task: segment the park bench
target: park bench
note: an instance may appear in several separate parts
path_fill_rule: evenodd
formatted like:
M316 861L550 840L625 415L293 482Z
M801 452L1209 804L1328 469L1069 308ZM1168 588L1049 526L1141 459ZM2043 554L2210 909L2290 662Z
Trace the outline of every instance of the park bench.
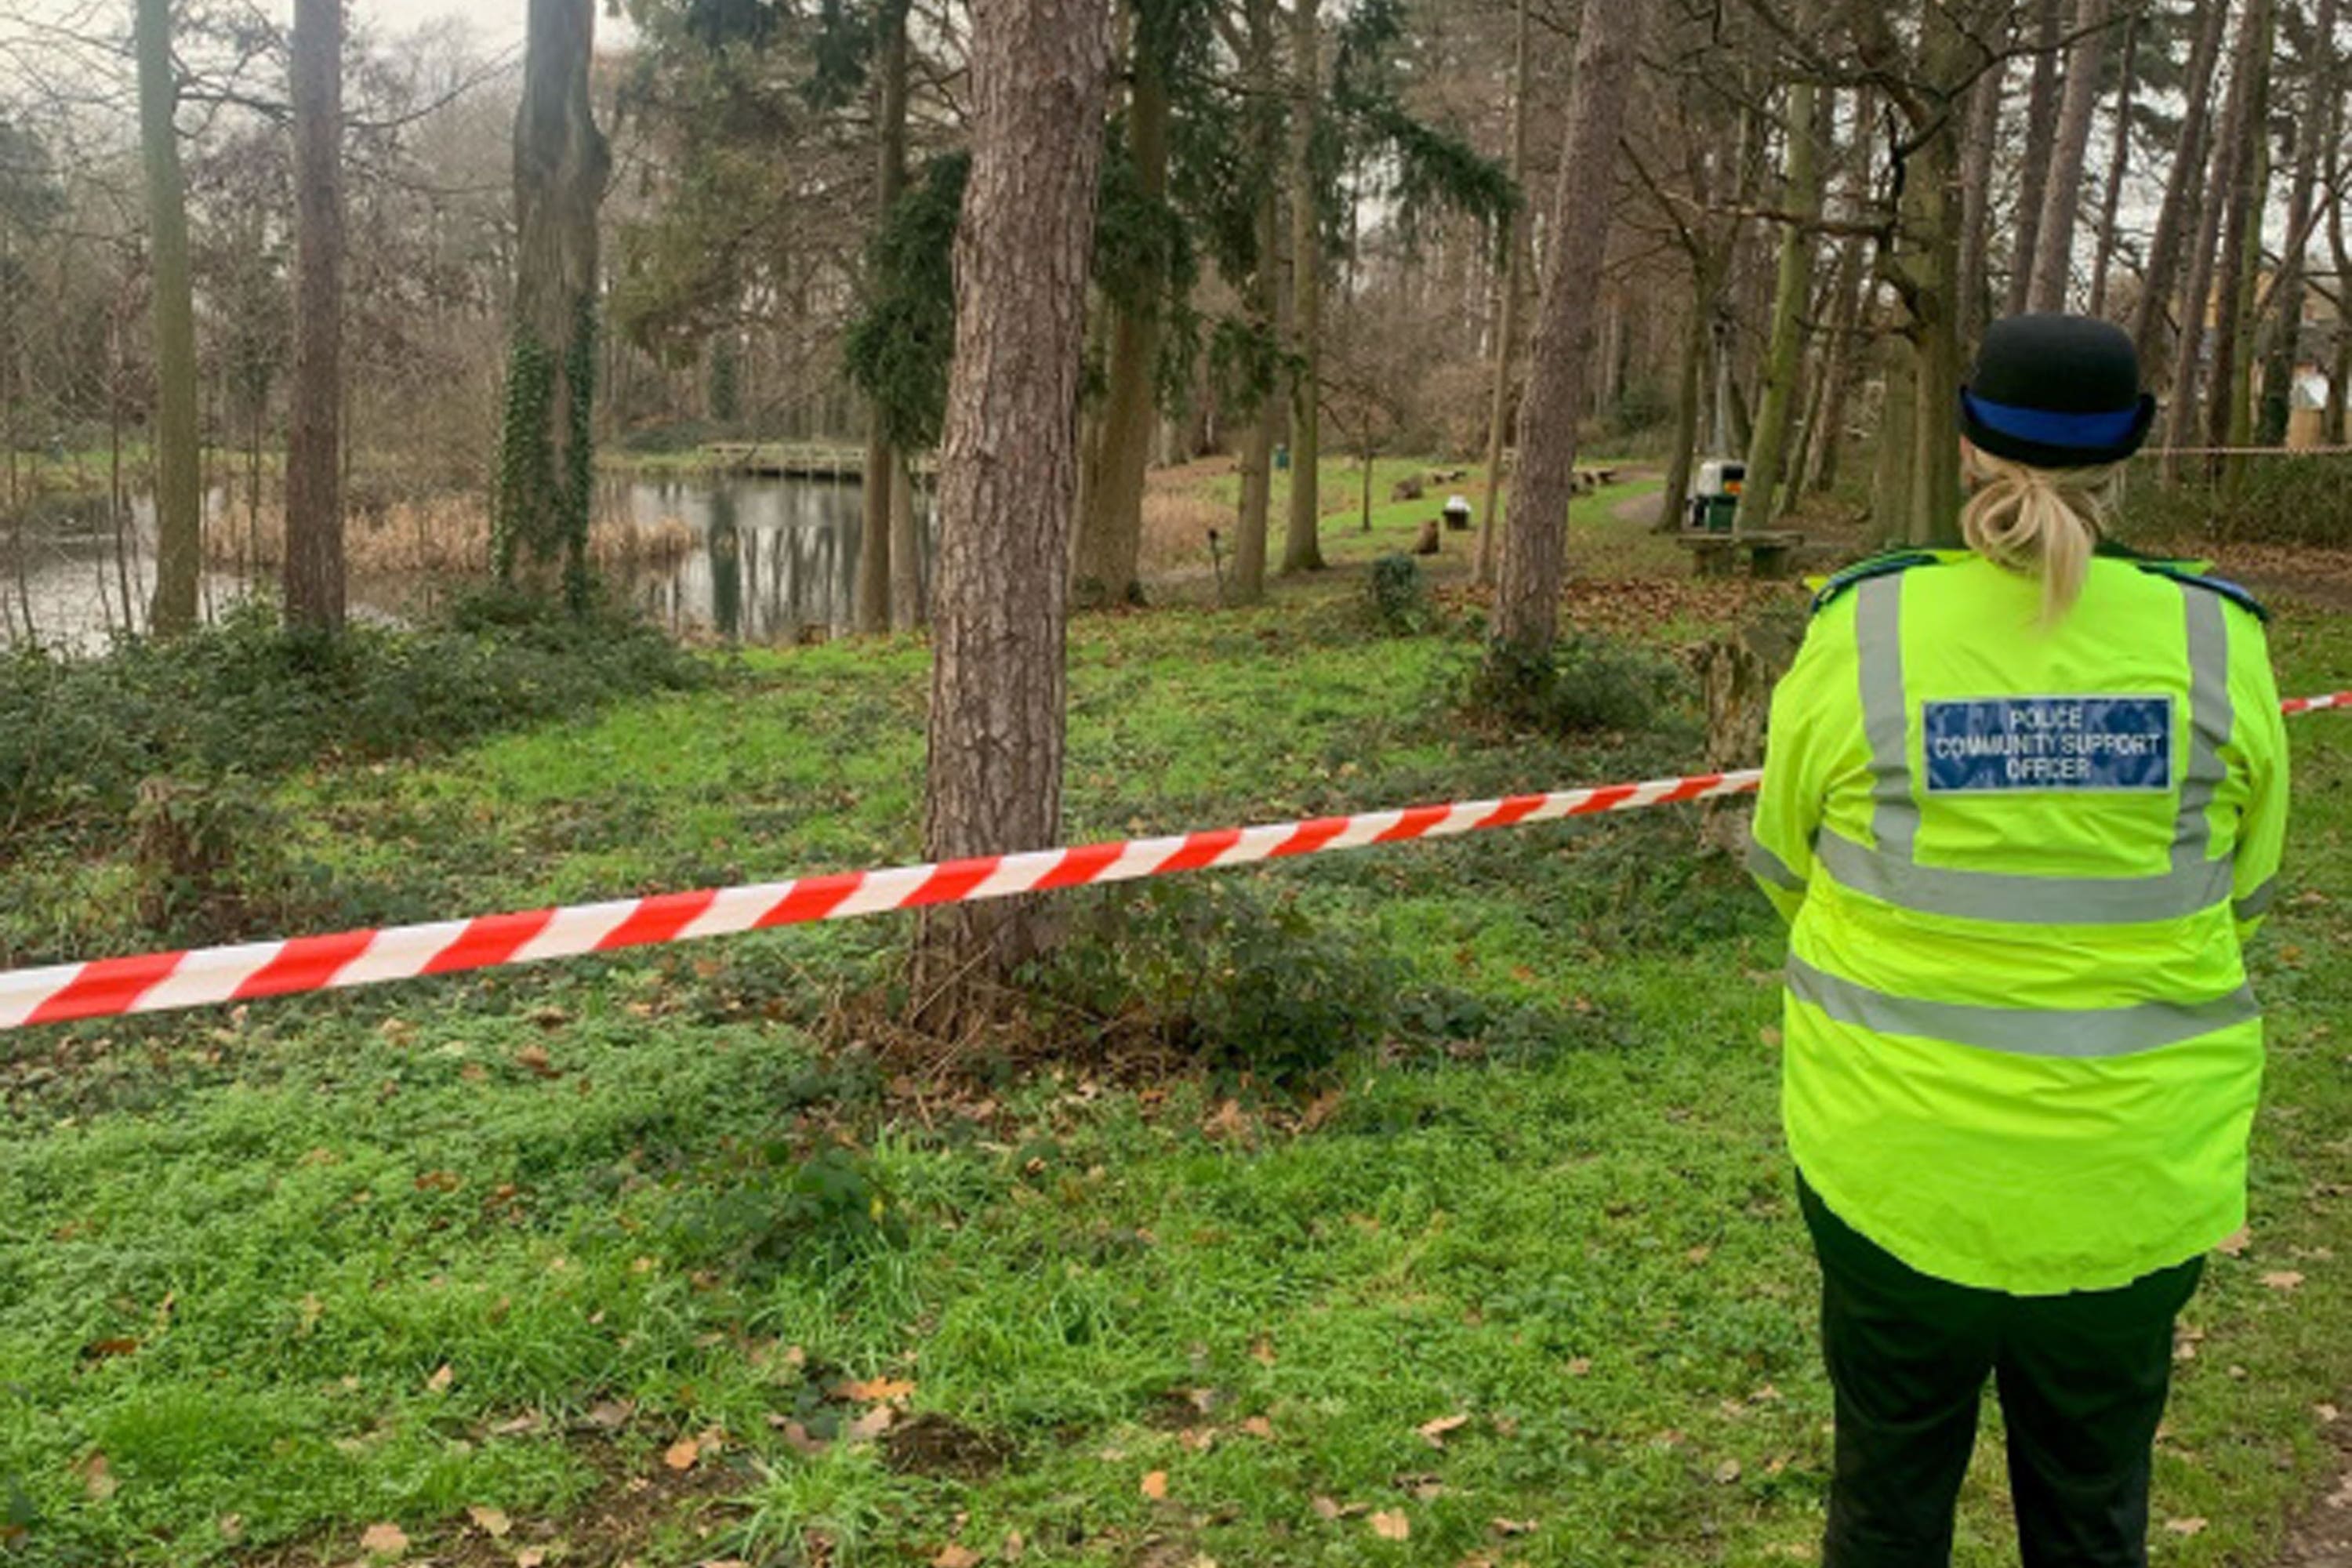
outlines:
M1749 575L1759 580L1780 580L1793 574L1796 552L1804 543L1801 533L1784 531L1759 531L1745 532L1717 532L1687 531L1678 536L1679 543L1694 552L1696 574L1703 578L1729 578L1737 575L1739 553L1747 552Z

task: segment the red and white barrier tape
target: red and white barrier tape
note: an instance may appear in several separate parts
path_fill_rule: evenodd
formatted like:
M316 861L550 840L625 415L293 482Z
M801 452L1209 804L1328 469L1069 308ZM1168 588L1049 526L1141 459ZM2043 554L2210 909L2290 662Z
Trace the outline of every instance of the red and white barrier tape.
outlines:
M0 1030L351 988L939 905L992 900L1742 795L1760 787L1761 773L1747 772L1373 813L1360 816L1025 853L950 863L818 876L794 881L238 946L163 953L0 973ZM2352 708L2352 691L2284 703L2288 714Z

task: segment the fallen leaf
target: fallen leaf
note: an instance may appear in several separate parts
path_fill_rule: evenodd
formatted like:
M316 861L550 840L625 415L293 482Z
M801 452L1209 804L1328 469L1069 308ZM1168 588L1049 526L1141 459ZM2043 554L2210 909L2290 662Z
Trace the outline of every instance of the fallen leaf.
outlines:
M1470 1419L1467 1415L1458 1414L1433 1419L1418 1426L1417 1431L1433 1448L1442 1449L1445 1447L1444 1440L1447 1435L1466 1425Z
M876 1441L891 1427L896 1414L888 1405L876 1406L865 1415L850 1422L845 1429L845 1436L852 1444Z
M133 1338L120 1337L98 1340L86 1345L81 1352L86 1360L104 1360L134 1354L141 1347L141 1342Z
M448 1171L435 1171L422 1173L415 1179L415 1189L420 1192L456 1193L462 1185L462 1179L457 1173Z
M238 1542L242 1539L245 1529L245 1521L240 1514L228 1514L221 1517L216 1522L216 1528L224 1542L232 1544Z
M631 1402L607 1399L600 1402L591 1407L585 1417L587 1424L606 1431L615 1430L626 1424L634 1414L634 1405Z
M511 1531L511 1522L508 1516L499 1510L478 1506L468 1508L467 1512L474 1524L495 1540L505 1537Z
M2200 1533L2208 1528L2208 1520L2202 1517L2192 1517L2168 1519L2164 1528L2168 1531L2185 1537L2192 1537Z
M1265 1366L1271 1367L1276 1364L1277 1357L1269 1338L1261 1335L1253 1344L1250 1352L1253 1358Z
M943 1548L931 1561L932 1568L976 1568L982 1561L980 1554L961 1545L950 1543Z
M1591 1373L1593 1363L1590 1358L1580 1356L1570 1361L1567 1364L1567 1370L1570 1376L1580 1377L1588 1376Z
M1743 1470L1740 1463L1736 1458L1725 1460L1715 1471L1715 1479L1718 1485L1729 1485L1738 1481Z
M1334 1089L1318 1097L1307 1108L1302 1120L1302 1126L1305 1131L1311 1132L1318 1130L1327 1123L1341 1106L1345 1098L1344 1090Z
M2250 1244L2251 1233L2249 1228L2242 1227L2217 1245L2216 1250L2231 1258L2242 1256Z
M1409 1518L1401 1512L1391 1511L1381 1511L1372 1513L1369 1521L1374 1533L1381 1539L1401 1542L1410 1538L1411 1529Z
M700 1457L700 1445L693 1438L682 1438L669 1447L663 1456L665 1464L673 1471L683 1472L693 1468Z
M103 1452L94 1451L75 1468L88 1494L93 1500L102 1502L113 1497L119 1489L119 1482L112 1473L108 1460Z
M438 1394L446 1392L454 1383L454 1370L450 1363L445 1363L427 1379L426 1385L428 1391Z
M1342 1516L1343 1510L1337 1501L1326 1496L1318 1495L1311 1499L1311 1507L1318 1516L1327 1521L1335 1521Z
M1508 1537L1532 1533L1537 1530L1538 1521L1534 1520L1517 1521L1498 1517L1491 1521L1492 1529L1498 1534Z
M361 1544L362 1551L372 1555L387 1557L401 1555L408 1550L410 1540L396 1524L380 1523L370 1527L362 1534Z
M1008 1563L1021 1562L1025 1555L1025 1538L1021 1531L1009 1531L1002 1546L1000 1554Z
M813 1437L800 1421L782 1417L772 1413L770 1416L771 1424L778 1428L787 1445L796 1452L804 1456L814 1456L824 1452L827 1445Z
M2322 1402L2314 1405L2314 1413L2322 1425L2332 1425L2339 1419L2340 1413L2337 1406L2330 1403Z
M541 1548L526 1548L518 1552L515 1560L515 1568L543 1568L547 1554L545 1550Z
M2305 1276L2297 1271L2283 1270L2265 1273L2261 1278L2261 1283L2273 1289L2289 1291L2298 1289L2305 1281Z
M1260 1439L1272 1440L1275 1435L1270 1420L1263 1415L1249 1417L1241 1424L1241 1430L1247 1435Z
M542 1047L532 1045L524 1047L516 1053L515 1059L518 1065L543 1079L552 1079L562 1075L553 1065L549 1052Z
M1169 1479L1166 1471L1151 1471L1142 1478L1139 1489L1142 1496L1151 1500L1162 1500L1167 1498L1169 1490Z
M869 1404L896 1401L907 1398L914 1393L917 1385L913 1382L879 1378L864 1382L848 1382L836 1386L834 1391L836 1395L852 1403Z
M1686 1260L1694 1266L1704 1264L1711 1257L1713 1247L1706 1245L1692 1247L1685 1254Z

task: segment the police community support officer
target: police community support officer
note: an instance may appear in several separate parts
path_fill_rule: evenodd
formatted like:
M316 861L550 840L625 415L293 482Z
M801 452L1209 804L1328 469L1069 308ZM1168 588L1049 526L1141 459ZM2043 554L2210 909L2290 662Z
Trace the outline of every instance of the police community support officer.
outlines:
M2129 338L2102 321L2036 315L1994 325L1962 399L1968 552L1898 553L1848 571L1822 594L1803 651L1776 697L1751 867L1791 925L1785 1031L1785 1125L1824 1277L1822 1340L1835 1394L1835 1466L1825 1555L1830 1568L1944 1564L1986 1377L1996 1377L2007 1423L2011 1482L2026 1565L2145 1564L2151 1449L2168 1392L2174 1319L2197 1286L2205 1253L2244 1223L2247 1143L2263 1064L2262 1026L2241 952L2270 902L2287 817L2287 753L2260 606L2235 585L2103 548L2098 536L2154 416Z

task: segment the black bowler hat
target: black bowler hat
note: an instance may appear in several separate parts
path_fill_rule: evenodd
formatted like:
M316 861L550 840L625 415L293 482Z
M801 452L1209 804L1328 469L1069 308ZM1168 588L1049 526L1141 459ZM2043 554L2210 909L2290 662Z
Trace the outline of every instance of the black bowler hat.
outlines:
M1971 376L1960 395L1960 423L1967 438L1984 451L2033 467L2053 468L2095 467L2122 461L2141 448L2155 420L2157 400L2143 392L2137 354L2131 338L2118 325L2095 319L2057 313L2009 317L1990 326Z

